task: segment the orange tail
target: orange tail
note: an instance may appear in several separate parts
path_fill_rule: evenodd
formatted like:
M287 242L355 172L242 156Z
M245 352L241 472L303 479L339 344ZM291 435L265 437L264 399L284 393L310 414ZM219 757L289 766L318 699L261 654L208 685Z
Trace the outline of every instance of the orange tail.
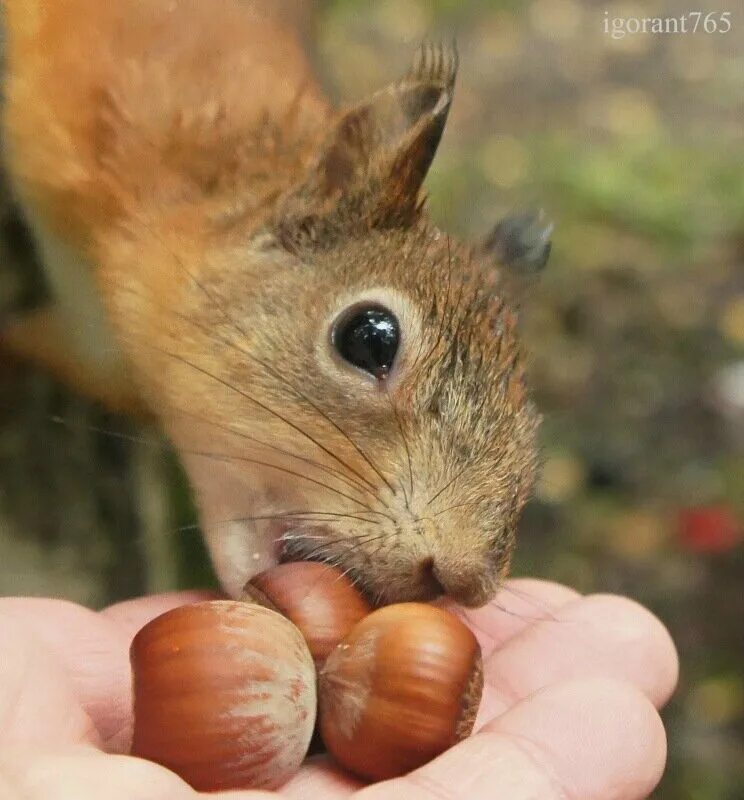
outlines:
M238 0L123 0L109 3L98 0L5 0L8 35L5 123L10 171L30 215L42 217L53 232L79 247L92 230L115 221L128 202L163 204L190 191L232 180L216 169L250 170L252 164L234 163L242 142L253 136L260 121L286 110L301 86L310 86L303 99L306 115L322 117L326 107L312 80L297 30L308 21L310 5L300 0L242 2Z

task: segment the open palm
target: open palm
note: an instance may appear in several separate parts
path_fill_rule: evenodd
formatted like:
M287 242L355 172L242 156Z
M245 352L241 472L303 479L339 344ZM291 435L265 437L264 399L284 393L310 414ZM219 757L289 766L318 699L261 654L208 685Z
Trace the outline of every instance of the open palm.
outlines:
M475 734L429 764L403 778L366 787L338 770L324 756L309 760L301 772L279 793L280 797L331 800L353 796L359 800L443 800L447 798L522 800L633 800L647 797L661 776L666 754L664 731L656 710L668 700L677 680L677 656L666 630L649 612L626 598L598 595L583 598L570 589L540 580L510 580L494 603L481 610L460 612L481 641L485 664L486 687ZM14 800L94 800L186 800L201 797L174 774L157 765L126 755L132 727L128 646L134 633L151 618L177 605L204 598L204 594L180 593L131 600L97 613L63 601L21 598L0 599L0 796ZM246 791L207 796L235 800L277 797L274 793Z

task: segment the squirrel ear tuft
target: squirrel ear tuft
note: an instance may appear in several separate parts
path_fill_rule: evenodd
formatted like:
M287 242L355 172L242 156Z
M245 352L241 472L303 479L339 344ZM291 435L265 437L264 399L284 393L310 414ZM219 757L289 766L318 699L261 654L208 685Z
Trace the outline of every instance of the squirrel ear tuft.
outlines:
M324 216L334 215L333 226L342 229L347 225L369 228L412 224L421 208L419 193L440 141L451 103L459 59L454 43L434 45L426 42L419 50L409 72L402 78L341 115L321 148L320 155L302 184L289 195L281 212L286 221L307 226L310 219L316 228Z
M554 226L542 210L511 215L501 220L486 238L482 246L482 252L497 263L500 269L502 289L514 303L518 303L527 289L546 266L552 247L551 238Z
M484 242L483 249L493 257L506 269L526 275L537 274L546 266L552 246L551 238L554 226L541 209L508 216L500 221L492 230Z

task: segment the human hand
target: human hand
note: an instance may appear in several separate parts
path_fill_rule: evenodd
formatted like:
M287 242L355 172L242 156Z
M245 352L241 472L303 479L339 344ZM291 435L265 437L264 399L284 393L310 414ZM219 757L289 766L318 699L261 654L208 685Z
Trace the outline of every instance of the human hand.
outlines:
M523 800L634 800L647 797L661 776L666 756L665 734L656 710L669 698L677 680L677 656L666 629L648 612L628 599L599 595L583 598L564 586L527 579L509 581L493 604L476 611L457 610L472 627L483 647L486 686L475 734L429 764L400 779L365 787L333 766L326 757L313 757L279 794L249 791L202 796L161 766L126 755L132 728L128 647L134 633L153 617L177 605L205 598L203 593L178 593L128 601L96 613L67 602L42 599L0 599L0 797L17 800L163 800L294 798L376 800L442 800L448 798Z

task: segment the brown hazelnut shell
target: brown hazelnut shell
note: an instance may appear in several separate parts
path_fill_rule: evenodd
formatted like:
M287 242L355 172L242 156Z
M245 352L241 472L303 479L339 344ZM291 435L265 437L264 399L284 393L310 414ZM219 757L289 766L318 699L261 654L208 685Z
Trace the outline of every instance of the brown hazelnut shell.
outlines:
M212 601L176 608L150 622L134 638L130 652L134 683L134 732L132 753L172 769L198 791L256 788L277 788L292 776L305 757L314 726L316 707L316 669L301 633L283 616L260 606L234 601Z
M470 629L450 612L426 604L406 603L382 608L368 615L328 657L319 675L319 719L321 735L329 751L342 766L363 778L381 780L404 774L422 765L470 734L481 698L483 684L482 661L479 645Z
M314 660L320 666L338 643L346 637L357 623L371 612L372 608L345 574L333 566L317 562L289 562L270 569L254 577L244 589L244 598L273 607L294 623L304 636Z

